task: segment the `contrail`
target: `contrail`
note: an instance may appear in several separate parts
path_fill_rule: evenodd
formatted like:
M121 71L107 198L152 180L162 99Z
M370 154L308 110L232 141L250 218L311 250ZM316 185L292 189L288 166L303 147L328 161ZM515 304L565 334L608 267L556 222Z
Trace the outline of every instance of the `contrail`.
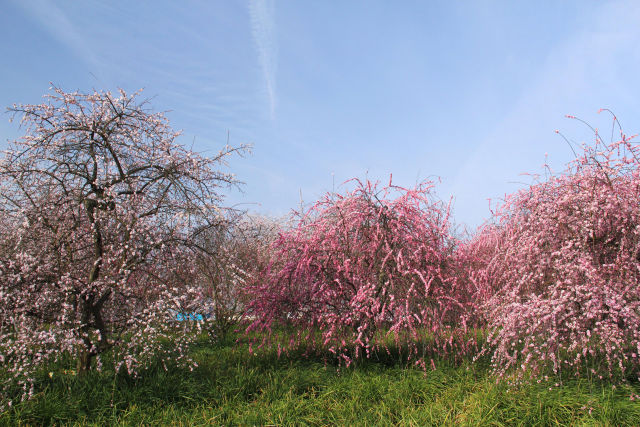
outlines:
M263 72L268 97L271 120L275 118L276 98L276 93L275 80L277 64L277 48L275 31L274 8L273 1L269 0L251 0L249 4L249 9L252 35L256 44L259 62Z

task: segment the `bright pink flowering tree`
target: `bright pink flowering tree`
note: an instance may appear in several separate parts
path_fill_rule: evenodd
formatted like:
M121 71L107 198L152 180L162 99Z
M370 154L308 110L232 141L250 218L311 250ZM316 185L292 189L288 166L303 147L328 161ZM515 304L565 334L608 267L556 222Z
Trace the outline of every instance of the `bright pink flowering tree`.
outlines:
M344 194L328 194L314 205L300 220L298 226L282 233L274 245L274 261L264 275L250 290L253 299L247 313L255 318L248 330L272 330L275 324L288 323L299 331L291 344L298 340L329 349L349 364L354 357L369 356L378 344L376 335L380 332L390 334L403 343L414 343L430 335L435 347L445 351L453 346L455 337L464 329L463 316L472 304L467 292L450 273L454 244L449 233L449 207L433 199L431 182L425 182L410 190L391 185L384 187L355 180L356 188Z
M118 367L124 366L132 372L160 347L153 347L161 335L187 339L170 333L171 313L188 309L199 290L178 281L180 269L189 269L187 248L194 249L197 234L216 225L221 201L220 187L235 183L233 176L219 171L226 158L238 149L226 147L213 158L204 157L182 147L177 141L179 133L172 130L163 114L150 112L135 94L101 92L67 93L54 87L43 104L14 106L11 110L22 118L25 136L11 145L0 165L0 301L0 361L18 378L26 378L37 367L66 353L76 355L78 372L87 371L101 354L112 350ZM184 357L185 344L178 342L174 348Z
M620 130L620 140L604 143L597 131L595 144L585 147L563 174L555 176L509 196L497 214L497 224L480 232L472 245L490 249L478 254L485 264L473 277L489 296L486 300L485 311L491 333L486 351L492 351L494 368L502 374L513 368L535 375L550 367L554 372L569 370L579 376L586 368L593 374L611 376L640 373L640 165L638 147Z

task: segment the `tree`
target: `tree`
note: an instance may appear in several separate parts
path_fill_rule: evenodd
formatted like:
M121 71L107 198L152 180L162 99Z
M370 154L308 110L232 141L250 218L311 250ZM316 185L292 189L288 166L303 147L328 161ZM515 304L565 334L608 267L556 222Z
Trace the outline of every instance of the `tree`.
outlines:
M221 215L221 187L236 184L234 176L219 170L231 154L245 152L249 147L225 147L213 157L205 157L187 149L178 143L179 132L172 130L164 114L149 111L147 101L139 101L139 93L114 95L109 92L69 93L55 87L40 105L17 105L9 110L20 117L26 135L11 145L0 165L0 206L2 218L2 252L0 256L0 293L3 302L0 308L0 357L17 374L66 352L77 354L77 371L89 371L95 357L115 348L119 359L132 372L137 368L140 357L150 354L148 342L163 331L170 316L169 308L187 304L197 290L173 280L162 267L185 257L184 247L194 247L198 233L216 226Z
M594 375L624 378L627 374L640 375L640 226L640 166L638 146L620 129L620 140L605 143L595 129L595 143L583 146L583 150L562 174L553 176L507 197L497 214L495 226L487 228L477 235L474 246L489 249L479 253L482 264L475 278L489 296L484 305L490 333L486 350L491 352L495 369L502 375L512 369L535 376L549 370L554 372L567 371L575 375ZM620 126L614 116L614 126Z
M284 222L274 218L243 213L229 215L226 226L210 229L198 237L198 245L206 249L195 254L196 265L192 272L194 276L187 279L196 284L203 296L199 310L203 319L202 326L215 341L222 338L241 321L249 300L244 290L249 284L261 280L261 275L271 260L272 254L270 246L277 238L280 231L284 229Z
M394 336L397 342L410 345L416 357L417 348L413 344L429 336L433 337L432 348L447 351L454 345L453 340L464 328L462 315L469 309L470 298L451 272L455 244L449 233L449 210L447 205L432 199L432 182L424 182L412 190L391 185L381 188L370 182L356 181L356 189L345 194L327 194L302 217L297 226L282 233L274 245L273 261L263 275L262 279L249 288L252 300L248 308L255 319L249 329L271 331L273 326L285 323L292 324L298 333L289 344L306 343L320 347L326 346L348 365L354 357L368 357L380 345L378 333ZM317 331L321 335L320 342L315 341Z

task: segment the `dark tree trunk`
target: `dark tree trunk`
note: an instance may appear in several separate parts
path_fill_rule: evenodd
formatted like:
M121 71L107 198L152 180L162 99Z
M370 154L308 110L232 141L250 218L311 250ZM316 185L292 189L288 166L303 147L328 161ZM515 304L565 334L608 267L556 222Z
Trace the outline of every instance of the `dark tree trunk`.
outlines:
M98 328L102 331L105 327L102 323L101 308L103 303L102 299L96 302L98 296L93 294L93 290L89 290L88 294L84 296L84 300L80 303L82 316L81 336L85 345L79 350L77 364L77 373L81 376L91 369L92 361L97 352L98 346L93 343L91 335L92 330ZM94 262L88 276L88 284L90 285L94 282L99 279L100 275L103 255L104 251L102 234L99 222L96 221L94 213L98 205L98 201L91 199L85 199L85 207L91 224L93 228L94 258ZM104 339L101 333L99 346ZM100 322L100 326L95 324Z
M83 376L89 371L90 371L93 358L95 355L85 348L82 348L78 354L77 367L76 371L79 376Z

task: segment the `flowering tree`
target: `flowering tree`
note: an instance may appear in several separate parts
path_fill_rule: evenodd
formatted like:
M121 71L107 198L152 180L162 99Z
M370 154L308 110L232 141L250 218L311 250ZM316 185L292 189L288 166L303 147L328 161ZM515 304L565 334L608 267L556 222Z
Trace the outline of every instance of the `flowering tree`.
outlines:
M412 190L390 185L381 189L370 182L356 181L356 189L343 195L328 194L318 202L301 218L297 227L282 233L272 248L277 253L263 278L249 288L253 298L247 311L256 318L248 330L271 330L274 325L284 322L293 324L299 332L290 345L298 339L320 346L325 346L349 364L353 357L369 356L376 346L376 333L383 331L404 342L414 342L430 335L440 349L453 345L454 337L463 327L461 317L470 305L469 295L448 272L454 246L449 234L449 207L432 199L432 182L424 182ZM321 341L315 342L315 330L320 332Z
M502 374L513 367L537 376L548 366L555 372L570 369L578 376L588 368L594 375L640 374L640 204L640 165L638 147L620 130L620 140L605 143L597 131L595 144L585 147L563 174L552 177L509 196L497 215L497 225L478 234L475 245L492 249L484 252L484 266L476 277L481 287L494 293L486 301L485 309L491 333L489 343L495 368ZM614 125L620 126L614 116Z
M469 326L475 328L479 331L487 329L487 318L482 306L496 293L497 289L492 288L491 285L497 285L487 277L491 272L485 267L495 254L499 244L499 228L496 224L486 223L472 234L466 234L459 237L454 257L455 275L458 281L463 282L468 294L473 296L475 302L473 310L468 310L465 320Z
M249 283L260 280L261 274L270 262L272 254L270 247L278 236L278 232L283 229L284 223L276 219L255 215L231 213L225 226L210 229L200 235L197 240L199 246L205 249L194 254L196 262L192 277L187 279L197 285L202 297L198 312L202 314L203 320L202 325L214 340L225 336L241 320L248 301L244 291Z
M150 354L154 337L165 333L170 308L180 309L194 299L189 285L177 282L163 267L177 265L176 260L185 260L184 247L193 246L196 234L216 225L221 200L220 187L236 183L233 176L218 170L228 156L247 147L226 147L215 156L208 159L184 148L176 142L179 133L172 130L163 114L148 111L146 102L139 102L138 94L128 95L122 91L116 96L108 92L68 93L55 87L42 105L16 105L10 110L21 117L26 136L11 145L0 165L0 207L2 242L0 259L0 359L17 377L66 352L77 355L78 372L88 371L96 357L111 349L115 350L116 360L134 373L144 356Z

